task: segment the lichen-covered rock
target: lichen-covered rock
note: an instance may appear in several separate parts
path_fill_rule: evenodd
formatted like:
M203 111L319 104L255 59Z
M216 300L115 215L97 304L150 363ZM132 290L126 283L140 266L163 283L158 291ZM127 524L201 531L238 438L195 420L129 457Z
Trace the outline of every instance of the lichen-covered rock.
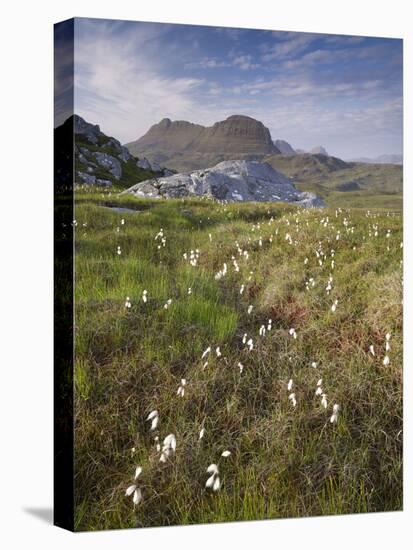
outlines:
M112 156L106 153L100 152L93 152L93 156L94 156L98 164L103 168L107 170L118 180L122 177L122 169L119 160Z
M96 184L96 176L79 171L77 173L78 179L79 177L83 184L84 183L89 185L93 185Z
M137 166L138 167L144 170L152 170L150 162L145 157L143 158L138 160L136 164Z
M137 184L124 192L141 196L154 196L154 189L158 192L158 196L166 198L174 198L188 196L207 196L230 202L245 201L273 201L289 202L308 207L316 207L324 205L323 201L312 193L304 193L297 190L290 179L267 164L254 161L236 160L234 161L224 161L209 169L154 178Z

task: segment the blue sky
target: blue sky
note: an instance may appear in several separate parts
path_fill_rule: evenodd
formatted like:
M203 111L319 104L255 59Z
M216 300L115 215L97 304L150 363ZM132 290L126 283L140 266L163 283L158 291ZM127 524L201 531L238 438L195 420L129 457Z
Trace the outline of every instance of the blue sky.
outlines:
M208 125L234 114L245 114L259 119L270 129L273 139L285 139L297 148L308 149L319 144L325 146L330 153L344 158L402 152L402 40L394 39L211 27L85 19L75 19L75 111L89 121L100 124L102 130L124 142L136 139L145 133L151 125L165 117Z

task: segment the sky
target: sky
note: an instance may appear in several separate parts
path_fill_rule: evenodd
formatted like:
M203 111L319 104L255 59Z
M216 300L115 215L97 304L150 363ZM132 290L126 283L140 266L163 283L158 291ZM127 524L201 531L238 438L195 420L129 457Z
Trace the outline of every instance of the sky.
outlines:
M75 112L89 121L100 125L102 131L117 138L123 143L138 139L154 124L166 117L209 125L235 114L244 114L262 121L269 129L273 139L286 139L293 147L307 150L318 145L324 146L330 154L343 158L364 156L373 157L386 153L402 153L402 40L385 38L241 29L89 19L75 19L74 73Z

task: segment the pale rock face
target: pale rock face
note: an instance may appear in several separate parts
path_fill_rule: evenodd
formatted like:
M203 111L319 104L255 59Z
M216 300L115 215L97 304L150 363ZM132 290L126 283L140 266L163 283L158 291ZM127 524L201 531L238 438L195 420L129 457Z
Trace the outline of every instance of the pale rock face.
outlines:
M131 194L142 197L176 198L188 196L205 196L230 202L245 201L256 201L289 202L308 207L316 207L325 205L322 200L311 193L303 193L298 191L288 177L273 169L269 164L253 161L236 160L221 162L212 168L151 179L137 184L124 192L126 194Z
M93 152L93 156L95 157L98 164L102 167L108 170L115 178L119 180L122 176L122 169L119 160L112 156L106 153L98 152Z
M136 166L145 170L151 170L151 165L147 158L145 157L143 158L138 160L136 164Z

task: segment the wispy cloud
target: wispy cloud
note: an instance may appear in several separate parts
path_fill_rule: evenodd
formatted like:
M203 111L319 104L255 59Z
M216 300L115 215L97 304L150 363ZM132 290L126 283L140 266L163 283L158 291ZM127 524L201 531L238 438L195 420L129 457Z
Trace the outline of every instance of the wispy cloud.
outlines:
M401 149L402 123L402 91L401 42L396 40L286 32L228 29L82 19L76 21L76 52L75 110L92 122L100 124L103 130L125 142L138 138L162 118L184 119L203 124L210 124L235 113L253 116L267 124L274 138L289 139L294 146L306 149L320 143L339 156L354 156L350 149L357 146L361 155L375 155L386 151L397 152Z

